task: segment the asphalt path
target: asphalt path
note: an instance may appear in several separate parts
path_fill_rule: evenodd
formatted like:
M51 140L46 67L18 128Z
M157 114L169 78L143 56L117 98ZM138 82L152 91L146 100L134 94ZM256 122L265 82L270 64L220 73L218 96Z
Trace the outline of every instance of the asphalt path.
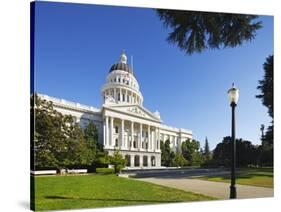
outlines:
M219 199L229 199L229 183L206 181L208 180L193 179L196 177L204 176L221 175L225 175L230 174L229 170L222 168L211 169L199 168L188 168L184 169L173 169L151 170L132 170L123 172L122 176L132 177L138 180L179 189L183 190L215 197ZM248 198L253 198L274 197L274 188L269 188L244 185L236 185L237 189L237 198L241 199Z

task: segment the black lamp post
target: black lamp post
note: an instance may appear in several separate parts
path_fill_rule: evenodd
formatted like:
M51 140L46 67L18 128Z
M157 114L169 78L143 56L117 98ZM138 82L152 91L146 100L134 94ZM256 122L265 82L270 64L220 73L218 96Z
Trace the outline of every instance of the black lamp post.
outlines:
M239 89L235 88L234 83L233 83L231 88L228 91L228 95L230 100L230 104L232 111L232 139L231 143L232 147L232 154L231 173L231 178L230 195L230 199L235 199L237 195L236 190L235 182L236 178L235 174L236 164L236 150L235 131L235 108L237 104L239 96Z

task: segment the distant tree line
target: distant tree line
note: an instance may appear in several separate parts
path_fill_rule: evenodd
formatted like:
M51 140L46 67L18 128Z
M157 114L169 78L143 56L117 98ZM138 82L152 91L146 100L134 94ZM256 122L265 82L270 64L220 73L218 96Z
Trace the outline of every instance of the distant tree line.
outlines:
M71 115L64 115L53 108L53 103L49 101L40 98L37 94L31 95L31 121L32 125L31 130L31 168L37 170L48 169L52 168L58 170L76 168L86 168L90 171L94 171L98 167L106 167L110 164L114 165L115 172L119 172L121 168L123 168L125 164L125 160L117 150L111 157L103 148L103 145L98 142L98 135L97 128L91 120L85 128L81 128Z
M169 167L176 166L185 167L183 166L212 167L229 167L231 164L231 152L232 148L231 143L231 137L226 135L221 142L217 144L213 151L210 151L207 137L205 141L204 149L200 148L200 142L193 139L188 139L182 143L180 151L178 150L174 152L170 146L170 141L166 139L165 143L161 140L161 165ZM250 141L244 140L241 138L236 140L236 150L237 154L236 163L237 167L256 166L272 166L273 164L271 159L271 155L268 151L264 149L264 144L259 145L255 145Z
M241 139L236 139L236 150L237 154L236 161L236 165L239 167L243 167L251 165L254 166L262 166L267 165L272 166L271 162L265 157L262 145L253 145L250 141L244 140L240 138ZM209 165L224 166L230 166L231 162L231 152L232 148L231 143L231 136L226 136L228 137L224 137L222 142L218 144L217 145L213 152L213 156L211 161L210 161Z

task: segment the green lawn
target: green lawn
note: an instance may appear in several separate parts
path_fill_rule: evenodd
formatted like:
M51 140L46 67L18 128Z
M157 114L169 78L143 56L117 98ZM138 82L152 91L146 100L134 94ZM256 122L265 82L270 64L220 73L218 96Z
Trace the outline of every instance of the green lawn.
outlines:
M236 182L237 184L248 185L267 187L273 188L273 168L244 168L242 169L237 169L237 175ZM196 178L207 180L219 182L230 182L230 175L220 175L216 176L208 176L198 177Z
M114 206L136 205L149 204L170 203L191 201L210 200L216 198L209 197L202 195L157 185L132 179L123 178L112 175L97 175L93 174L91 175L69 176L48 176L32 177L33 181L35 178L35 209L38 210L73 209L78 208L90 208Z

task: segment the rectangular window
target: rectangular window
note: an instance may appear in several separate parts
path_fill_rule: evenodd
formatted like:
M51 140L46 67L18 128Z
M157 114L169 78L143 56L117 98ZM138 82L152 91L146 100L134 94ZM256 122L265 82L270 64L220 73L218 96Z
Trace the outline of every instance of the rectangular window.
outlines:
M118 126L116 126L115 129L115 133L118 133Z

